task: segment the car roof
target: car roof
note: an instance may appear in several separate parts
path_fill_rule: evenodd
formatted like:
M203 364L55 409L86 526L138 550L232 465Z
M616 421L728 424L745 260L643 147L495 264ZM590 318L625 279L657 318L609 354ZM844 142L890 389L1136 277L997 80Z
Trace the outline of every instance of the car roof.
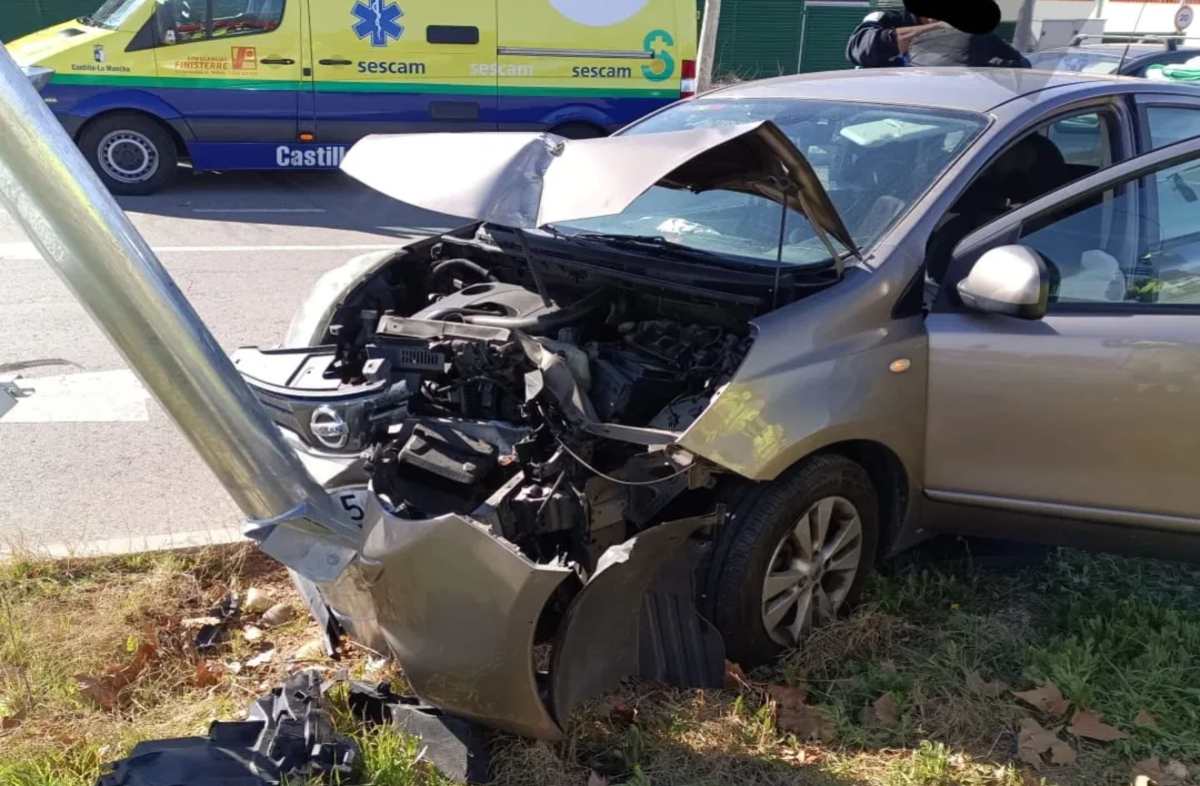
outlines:
M811 73L736 84L706 95L724 98L799 98L871 102L956 110L965 110L983 113L1014 99L1047 90L1077 86L1084 88L1105 82L1118 83L1127 81L1120 77L1022 69L942 67L934 68L901 67L878 69L864 69Z

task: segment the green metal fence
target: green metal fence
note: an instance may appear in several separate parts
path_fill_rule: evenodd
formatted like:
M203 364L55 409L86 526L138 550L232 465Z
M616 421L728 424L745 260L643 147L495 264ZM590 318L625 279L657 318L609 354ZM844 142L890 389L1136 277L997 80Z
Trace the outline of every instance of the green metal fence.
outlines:
M0 0L0 5L4 6L4 12L0 16L0 40L10 41L32 32L66 20L76 18L94 11L99 7L101 0Z

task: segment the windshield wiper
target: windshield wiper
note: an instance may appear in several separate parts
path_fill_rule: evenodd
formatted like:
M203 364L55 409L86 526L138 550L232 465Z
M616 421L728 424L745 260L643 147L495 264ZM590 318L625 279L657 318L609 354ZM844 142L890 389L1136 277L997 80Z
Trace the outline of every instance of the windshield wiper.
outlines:
M669 240L658 235L631 235L611 233L578 233L569 235L560 234L556 237L572 240L581 240L622 247L639 247L670 251L692 257L728 261L733 255L699 249Z
M695 259L710 261L725 269L744 269L749 266L771 269L777 266L770 262L752 257L699 249L669 240L658 235L632 235L601 233L577 233L571 235L559 234L555 236L562 239L592 241L618 247L649 248L668 251ZM824 270L852 253L844 252L839 258L820 263L787 266L795 272L801 273Z

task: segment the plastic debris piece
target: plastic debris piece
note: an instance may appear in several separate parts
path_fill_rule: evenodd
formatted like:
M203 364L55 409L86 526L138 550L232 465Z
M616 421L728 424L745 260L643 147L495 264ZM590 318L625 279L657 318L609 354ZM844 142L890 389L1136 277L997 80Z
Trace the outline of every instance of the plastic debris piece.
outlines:
M323 686L319 672L305 671L292 676L282 687L274 690L251 705L246 722L213 722L208 736L143 742L136 745L128 758L115 762L99 780L97 786L172 786L183 783L193 786L272 786L322 776L333 782L343 782L350 774L360 752L353 741L335 733L332 718L323 697Z
M423 746L423 758L449 779L457 783L480 784L491 782L491 764L484 727L466 720L447 715L434 708L422 705L417 698L397 696L386 683L375 685L351 681L349 703L352 714L364 722L377 724L390 723L403 732L420 738Z

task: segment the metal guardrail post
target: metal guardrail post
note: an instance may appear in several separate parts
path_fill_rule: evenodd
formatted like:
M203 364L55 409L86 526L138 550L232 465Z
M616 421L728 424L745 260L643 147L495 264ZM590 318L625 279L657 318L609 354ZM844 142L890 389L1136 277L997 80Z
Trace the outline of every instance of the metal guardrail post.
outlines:
M6 50L0 44L0 201L22 225L35 246L122 354L251 521L246 531L267 553L315 581L333 580L356 555L361 536L356 527L337 512L329 496L307 472L209 331Z

